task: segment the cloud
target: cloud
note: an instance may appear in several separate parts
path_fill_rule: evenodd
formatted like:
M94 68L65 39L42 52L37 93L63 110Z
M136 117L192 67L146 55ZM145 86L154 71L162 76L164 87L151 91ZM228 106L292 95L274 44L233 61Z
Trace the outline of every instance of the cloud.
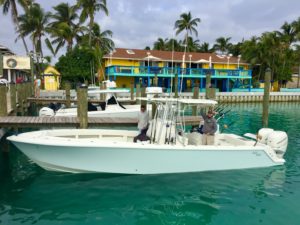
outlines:
M198 38L201 43L208 42L212 45L218 37L232 37L231 41L235 43L254 36L258 36L263 32L268 31L279 30L285 21L290 22L297 19L299 16L300 0L290 0L287 2L283 0L254 0L250 1L242 0L211 0L209 1L199 0L119 0L107 0L107 5L109 12L109 17L102 12L97 13L95 19L101 26L101 30L111 30L116 47L141 48L148 46L152 47L154 42L159 38L171 38L174 34L174 22L179 19L180 14L191 11L193 17L202 19L197 28L199 34ZM5 45L17 53L20 54L25 52L21 41L14 42L16 37L10 16L0 16L0 25L6 29L0 29L0 44ZM37 0L46 11L52 10L52 7L60 3L60 0L52 0L50 5L48 1ZM76 0L64 0L70 4L75 4ZM46 49L46 54L51 54Z

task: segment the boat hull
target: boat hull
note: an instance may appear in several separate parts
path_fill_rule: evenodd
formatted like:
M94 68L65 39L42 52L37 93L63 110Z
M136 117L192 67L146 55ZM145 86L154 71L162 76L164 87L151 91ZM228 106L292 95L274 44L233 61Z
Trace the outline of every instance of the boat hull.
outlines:
M274 166L283 164L285 160L274 161L267 152L263 148L251 147L237 148L228 146L221 149L217 146L167 146L159 146L148 144L137 143L137 144L115 142L109 145L103 144L102 145L90 143L83 146L79 146L71 143L59 145L51 144L35 144L15 141L11 137L10 139L23 153L40 166L47 170L56 171L61 171L75 173L107 173L130 174L155 174L178 173L208 171L229 170L255 168Z

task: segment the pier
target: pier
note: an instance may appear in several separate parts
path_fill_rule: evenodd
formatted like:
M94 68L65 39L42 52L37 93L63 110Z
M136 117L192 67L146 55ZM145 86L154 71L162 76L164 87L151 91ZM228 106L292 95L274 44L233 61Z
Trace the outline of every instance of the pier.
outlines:
M83 118L82 116L74 117L43 117L45 118L24 116L30 105L34 104L42 106L47 105L52 102L65 104L78 103L77 99L81 99L79 106L80 105L85 105L88 101L92 103L100 103L104 102L103 98L96 98L87 100L87 98L83 98L74 90L63 90L47 92L42 90L39 98L34 98L32 84L28 82L28 83L4 85L0 85L0 128L21 128L26 127L39 128L62 127L71 127L80 128L108 126L134 126L138 123L136 119L126 118ZM214 92L215 100L228 103L239 103L262 102L264 94L263 92ZM270 102L300 102L300 92L270 92L269 99ZM136 100L136 96L140 96L144 94L144 88L137 87L136 92L132 86L130 93L122 93L117 96L119 101L126 104L131 104L140 103ZM195 87L193 92L184 92L178 95L182 98L206 98L206 93L199 92L199 88ZM191 125L199 124L200 119L194 116L195 117L187 117L186 124ZM170 94L168 93L163 93L160 97L170 97ZM83 106L83 114L86 109ZM175 97L173 93L171 97Z
M7 116L5 117L0 117L0 127L5 128L11 128L15 127L20 128L42 128L63 127L73 127L80 128L80 119L76 117L44 117L22 116L23 117L17 116ZM119 127L128 126L137 126L137 118L120 118L98 117L89 117L87 123L89 127L106 127L114 125ZM187 116L184 121L186 125L199 125L201 118L198 116Z

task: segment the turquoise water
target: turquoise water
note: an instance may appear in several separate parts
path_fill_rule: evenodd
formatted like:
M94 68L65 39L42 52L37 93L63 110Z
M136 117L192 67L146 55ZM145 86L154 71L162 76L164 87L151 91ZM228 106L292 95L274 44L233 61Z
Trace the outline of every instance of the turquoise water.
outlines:
M161 224L165 225L198 224L222 224L235 225L240 224L253 225L257 224L288 225L295 225L300 224L300 138L300 104L292 103L271 104L270 127L287 131L289 136L289 145L285 158L288 162L283 166L268 168L232 171L163 175L131 176L103 176L95 174L82 175L48 172L31 163L21 152L10 144L10 154L0 154L0 224L39 224L51 225L62 224L68 225L91 224L133 224L146 225ZM261 125L261 106L256 104L239 104L231 107L230 115L224 119L223 123L229 124L229 129L224 131L239 134L256 131ZM2 143L0 148L7 148L7 143Z

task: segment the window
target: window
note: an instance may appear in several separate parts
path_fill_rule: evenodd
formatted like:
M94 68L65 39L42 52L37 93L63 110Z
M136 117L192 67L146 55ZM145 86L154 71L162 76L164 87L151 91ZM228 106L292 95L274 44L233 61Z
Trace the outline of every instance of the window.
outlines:
M135 54L135 52L133 50L129 49L130 50L126 50L127 53L133 55L131 54Z

